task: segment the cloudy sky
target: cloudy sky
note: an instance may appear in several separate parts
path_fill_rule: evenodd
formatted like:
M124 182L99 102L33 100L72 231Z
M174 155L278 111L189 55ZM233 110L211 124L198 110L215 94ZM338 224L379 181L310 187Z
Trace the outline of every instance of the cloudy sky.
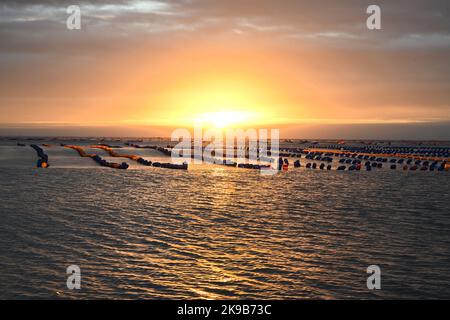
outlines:
M41 133L81 135L99 134L104 135L161 135L170 134L170 128L188 125L198 115L219 113L228 110L244 113L261 125L284 128L286 135L297 137L316 137L407 138L450 139L450 4L448 0L350 1L258 0L81 1L6 1L0 3L0 134ZM366 9L371 3L381 6L382 30L369 30L366 26ZM67 6L76 4L81 8L81 30L67 30Z

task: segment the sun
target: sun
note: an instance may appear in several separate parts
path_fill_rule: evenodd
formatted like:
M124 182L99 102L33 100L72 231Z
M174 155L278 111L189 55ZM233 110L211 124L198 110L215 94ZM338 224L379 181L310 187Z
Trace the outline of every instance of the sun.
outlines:
M195 118L195 121L203 126L208 127L212 127L218 129L223 129L236 126L242 125L246 125L255 120L259 117L256 112L240 111L218 111L216 112L208 112L200 114Z
M254 128L272 119L272 102L269 98L269 89L260 79L249 74L237 74L224 71L207 72L170 84L174 87L162 96L155 104L160 106L161 113L169 125L183 127L200 125L204 128L226 129L231 128ZM149 114L147 118L155 118L155 114Z

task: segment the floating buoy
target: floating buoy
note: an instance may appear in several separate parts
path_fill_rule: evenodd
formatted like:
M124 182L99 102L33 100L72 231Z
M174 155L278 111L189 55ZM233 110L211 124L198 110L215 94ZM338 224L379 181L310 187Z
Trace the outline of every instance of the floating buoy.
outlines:
M37 167L40 168L48 168L49 166L48 159L48 155L44 153L43 149L38 146L34 144L33 144L29 146L31 147L36 151L39 158L37 162Z
M140 158L136 161L139 163L146 166L151 166L152 164L152 162L142 158Z
M174 169L178 169L187 170L188 169L188 165L187 163L179 164L165 163L161 163L160 166L162 168ZM258 168L253 168L255 169L259 169L259 165Z

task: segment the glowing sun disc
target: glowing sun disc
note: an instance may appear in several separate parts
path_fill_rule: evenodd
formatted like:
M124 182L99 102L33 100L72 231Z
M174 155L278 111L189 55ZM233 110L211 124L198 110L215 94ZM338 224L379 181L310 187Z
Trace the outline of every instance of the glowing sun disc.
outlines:
M196 122L203 124L201 125L211 126L222 129L231 126L241 124L246 124L251 120L256 118L257 116L250 112L236 111L220 111L218 112L209 112L201 114L195 118Z

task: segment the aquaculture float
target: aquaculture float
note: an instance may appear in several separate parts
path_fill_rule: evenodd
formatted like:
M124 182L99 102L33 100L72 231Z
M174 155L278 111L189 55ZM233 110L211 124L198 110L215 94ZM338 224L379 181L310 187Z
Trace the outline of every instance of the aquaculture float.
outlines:
M39 158L37 161L37 167L40 168L48 168L49 166L48 156L43 150L43 149L38 146L34 144L31 144L30 147L31 147L36 151Z
M136 148L141 149L152 149L162 153L167 156L171 156L171 150L169 149L153 145L154 146L143 146L131 143L125 143L125 145Z
M358 147L334 145L319 147L315 144L313 147L299 148L280 148L280 155L284 156L301 158L303 155L305 159L314 161L329 162L333 162L333 157L338 159L339 164L345 165L349 165L348 170L359 170L359 165L365 160L365 166L368 171L374 168L378 169L383 168L383 163L390 163L388 167L392 170L396 170L398 165L402 165L403 169L414 171L418 170L423 171L446 171L450 170L449 157L449 147L431 147L417 146L413 147L379 146L364 146ZM312 163L306 168L315 168ZM341 165L339 169L344 170Z
M104 145L99 145L95 146L91 146L91 148L96 148L101 149L109 153L110 156L114 157L127 158L131 160L135 161L142 165L149 166L165 168L170 169L188 170L188 165L187 163L179 164L165 163L153 162L146 160L138 155L120 154L116 152L112 149L112 147ZM166 149L162 148L160 149L164 150Z
M129 166L127 163L123 162L121 164L117 163L108 162L96 154L87 154L82 147L78 146L68 145L64 145L65 148L69 148L77 151L80 156L83 157L88 157L95 161L99 165L104 167L108 167L116 169L121 169L126 170Z

